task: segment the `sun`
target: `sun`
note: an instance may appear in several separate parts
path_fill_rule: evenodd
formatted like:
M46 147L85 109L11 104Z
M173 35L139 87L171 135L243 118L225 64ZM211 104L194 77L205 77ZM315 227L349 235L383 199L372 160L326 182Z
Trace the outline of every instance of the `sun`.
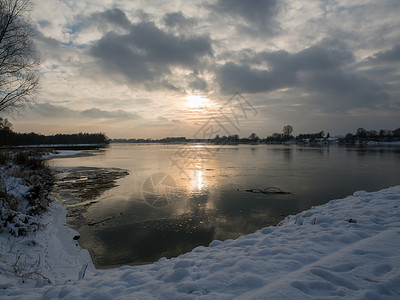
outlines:
M208 99L202 96L198 95L189 95L185 97L186 101L185 106L192 109L198 109L203 108L207 105L208 101Z

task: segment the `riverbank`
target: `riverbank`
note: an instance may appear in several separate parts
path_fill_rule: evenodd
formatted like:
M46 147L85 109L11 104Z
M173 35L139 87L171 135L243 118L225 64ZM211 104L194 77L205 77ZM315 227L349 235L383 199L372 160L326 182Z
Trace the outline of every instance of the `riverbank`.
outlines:
M54 182L54 173L46 159L48 151L29 150L9 151L2 150L0 154L0 290L12 286L20 286L24 288L49 284L60 284L76 278L76 274L81 270L82 266L86 269L92 268L89 252L78 247L75 240L80 234L66 226L66 209L56 201L51 193Z
M398 299L400 292L400 196L400 185L376 192L359 191L344 199L334 200L287 218L278 225L265 228L235 240L213 241L209 247L197 247L193 251L172 259L161 259L154 264L134 267L128 266L107 270L94 270L91 266L87 251L79 248L73 238L75 233L65 226L65 209L57 203L53 203L48 213L43 216L43 224L48 224L33 236L19 240L1 234L2 253L0 261L0 296L10 299L138 299L190 299L194 298L215 299L231 299L237 297L251 299L284 299L301 298L314 299L343 297L355 299L377 298L382 299ZM12 265L8 265L22 251L39 254L41 258L43 276L34 281L24 282L16 276ZM8 256L4 255L7 248L11 249Z
M1 249L0 254L0 296L8 295L7 290L14 289L20 290L18 297L24 298L24 289L37 288L43 286L50 286L63 285L78 280L81 272L88 270L95 271L88 251L80 248L77 243L78 232L71 229L66 225L66 210L60 203L54 202L49 205L48 212L42 215L40 220L41 228L34 233L23 236L16 237L3 232L0 236Z

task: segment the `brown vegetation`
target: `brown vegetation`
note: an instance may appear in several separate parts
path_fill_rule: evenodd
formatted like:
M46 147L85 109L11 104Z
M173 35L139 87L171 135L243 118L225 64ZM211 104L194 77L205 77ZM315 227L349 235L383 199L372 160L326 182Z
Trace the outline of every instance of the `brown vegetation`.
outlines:
M47 161L43 157L43 152L36 150L7 151L3 150L0 153L0 231L7 231L16 236L23 235L30 231L34 231L40 227L37 217L47 211L49 204L52 200L49 194L52 188L54 180L53 175Z

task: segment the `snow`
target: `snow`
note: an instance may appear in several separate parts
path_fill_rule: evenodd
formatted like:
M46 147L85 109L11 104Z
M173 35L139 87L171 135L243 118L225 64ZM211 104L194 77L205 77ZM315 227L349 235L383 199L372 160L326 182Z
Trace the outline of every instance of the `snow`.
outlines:
M67 227L66 222L66 210L63 206L56 202L51 202L49 211L42 215L40 219L42 230L30 233L26 236L22 237L17 237L4 233L0 234L0 241L1 245L0 254L0 298L7 289L3 291L5 282L8 289L11 287L28 288L41 284L42 279L53 284L62 284L78 279L78 275L84 265L88 265L88 269L95 270L88 251L80 248L77 243L73 238L80 235L75 231ZM18 262L15 267L21 268L21 274L29 273L35 269L41 276L30 276L33 278L18 278L13 274L14 264L18 259ZM40 261L40 265L36 268L36 264Z
M49 159L51 158L55 158L66 157L75 156L83 153L82 151L76 150L57 150L53 152L52 152L45 156L45 157Z
M45 229L37 232L35 236L21 240L17 238L13 241L1 235L0 278L0 298L15 299L232 299L330 299L340 298L361 299L400 299L400 185L376 192L359 191L344 199L333 200L325 204L286 218L277 226L268 227L234 240L214 241L207 247L197 247L193 251L171 259L162 258L154 264L139 266L124 266L118 269L95 270L86 251L81 249L72 238L75 232L65 226L65 209L59 204L53 203L49 214L44 216L43 223L47 224ZM42 255L42 273L51 283L38 280L35 285L22 282L13 273L6 261L14 259L19 248L33 254ZM4 250L9 247L11 251L7 254Z

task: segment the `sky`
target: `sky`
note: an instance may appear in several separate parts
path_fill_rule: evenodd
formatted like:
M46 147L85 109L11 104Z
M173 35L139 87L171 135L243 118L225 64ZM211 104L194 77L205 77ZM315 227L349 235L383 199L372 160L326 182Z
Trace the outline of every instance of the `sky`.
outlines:
M372 1L316 0L294 1L260 0L247 1L233 0L188 1L180 0L114 1L110 0L32 0L33 9L29 14L35 31L35 43L41 58L41 88L32 107L12 119L15 131L48 134L86 132L105 132L110 138L160 138L170 136L203 137L232 134L244 137L254 132L262 138L276 132L281 133L284 125L293 125L293 134L320 132L329 132L331 136L353 133L360 127L370 130L393 129L400 127L400 4L398 0Z

